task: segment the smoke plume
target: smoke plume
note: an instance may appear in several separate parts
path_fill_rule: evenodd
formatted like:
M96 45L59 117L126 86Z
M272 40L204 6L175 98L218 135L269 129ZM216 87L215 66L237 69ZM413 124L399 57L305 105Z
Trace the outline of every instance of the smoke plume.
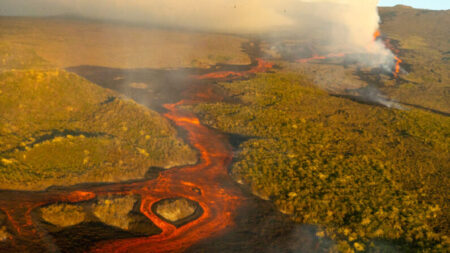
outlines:
M3 0L0 9L0 15L32 15L43 16L63 14L72 14L97 19L122 21L217 32L276 35L284 32L310 38L318 38L329 47L355 55L364 53L364 57L355 57L359 62L369 66L377 66L384 65L389 68L393 61L393 56L381 42L374 41L373 36L378 27L379 19L377 8L378 0L232 0L89 0Z

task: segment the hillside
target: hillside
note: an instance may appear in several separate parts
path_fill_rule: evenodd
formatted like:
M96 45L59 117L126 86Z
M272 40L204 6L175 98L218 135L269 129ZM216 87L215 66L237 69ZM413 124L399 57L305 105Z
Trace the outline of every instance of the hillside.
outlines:
M119 94L99 87L76 75L54 67L29 49L16 48L10 45L1 45L0 53L0 189L42 190L50 186L63 186L91 182L112 182L143 178L152 166L168 168L196 162L196 153L179 138L175 129L159 115L129 100L120 98Z
M293 220L305 224L318 224L325 231L317 233L318 237L329 236L335 240L339 251L344 252L364 251L373 252L445 252L450 248L450 217L449 172L450 96L449 63L450 11L431 11L399 6L392 8L380 8L383 40L403 61L399 77L376 69L361 68L342 57L295 63L296 59L308 57L308 42L301 40L281 41L282 49L276 55L267 47L262 49L274 58L283 69L271 74L262 74L251 80L219 84L233 100L233 103L206 103L192 107L205 124L235 136L246 136L245 141L238 146L236 161L231 170L232 176L256 195L275 203L279 210L291 216ZM284 52L292 52L291 58Z
M341 252L447 252L450 248L450 145L450 40L450 11L419 10L404 6L380 8L382 41L403 61L398 75L381 68L362 67L348 54L335 51L307 36L245 38L238 36L166 29L68 18L30 18L0 17L0 190L36 191L80 184L121 182L154 178L161 170L198 162L199 153L181 139L173 124L199 126L199 121L188 113L193 112L203 126L196 131L225 133L218 140L181 131L204 156L198 167L207 170L222 169L223 175L192 174L194 165L187 168L188 177L176 170L159 177L155 184L144 181L138 197L133 189L76 203L57 202L37 208L29 203L14 216L27 217L17 227L31 227L27 219L34 220L37 230L48 230L54 239L70 243L62 251L80 244L90 235L71 229L95 222L128 232L135 232L134 236L148 236L162 231L144 215L144 209L165 213L168 217L192 215L200 205L206 216L224 211L231 222L233 213L218 201L209 199L195 207L188 201L214 194L229 196L221 191L235 185L227 176L227 171L242 187L245 201L252 201L248 191L266 200L293 221L294 226L312 225L314 242L327 241L327 246ZM0 211L0 242L15 237L13 216L5 210ZM172 123L148 108L165 111L163 104L182 100L176 108L189 110L186 115L178 115ZM156 239L163 243L166 235L180 247L179 238L202 237L211 230L198 232L193 230L175 230ZM264 212L248 210L237 211L236 219L247 219L247 211L259 217L254 221L251 214L248 224L267 218ZM227 147L227 153L205 151L193 136L213 147ZM222 243L220 234L213 234L212 244ZM241 198L230 198L227 205L241 204ZM233 155L228 155L227 134L233 147ZM234 163L218 166L213 160L230 161ZM173 201L178 194L185 199L175 205ZM205 225L225 224L221 218ZM221 185L213 190L204 190L202 186ZM192 178L207 179L197 184L190 182ZM6 200L16 195L3 191ZM303 237L294 231L292 238ZM168 197L161 202L151 201ZM255 65L249 65L251 56Z
M232 175L239 182L250 186L256 195L274 202L282 212L289 214L297 222L322 225L328 235L337 240L340 250L382 249L384 244L402 251L410 249L431 249L440 250L449 246L449 195L447 190L450 183L448 175L450 118L418 110L404 111L357 103L350 100L329 95L325 92L316 88L304 76L292 73L279 72L272 74L263 74L252 80L220 84L230 95L242 101L238 104L219 103L198 105L192 109L202 117L202 123L229 133L252 137L239 146L237 160L232 169Z
M450 10L444 11L436 11L415 9L403 6L397 6L390 8L380 8L380 13L382 21L381 30L386 37L391 39L392 44L399 50L397 53L403 61L404 72L401 77L397 82L384 82L382 90L391 97L404 103L436 110L450 114L450 42L448 38L450 37L450 29L447 27L450 22Z
M314 43L309 37L280 38L274 41L275 46L268 44L262 49L285 68L305 75L318 86L334 94L361 96L360 100L368 102L378 102L385 94L385 99L399 102L403 108L414 108L432 111L446 115L450 114L450 70L449 58L450 46L448 25L450 21L450 10L443 11L420 10L402 6L379 9L382 22L380 27L381 35L380 40L396 55L401 59L400 72L397 77L385 69L365 67L355 63L354 56L342 54L337 57L327 57L328 54L335 55L342 53L339 49L329 49L318 42ZM319 58L314 60L301 61L316 54ZM368 96L367 87L378 92Z

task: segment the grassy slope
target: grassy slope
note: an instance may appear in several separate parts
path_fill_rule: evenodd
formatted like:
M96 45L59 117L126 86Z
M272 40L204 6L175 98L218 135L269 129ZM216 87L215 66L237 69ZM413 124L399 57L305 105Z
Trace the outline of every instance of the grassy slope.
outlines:
M450 37L450 29L447 28L450 23L450 11L438 11L422 10L401 6L390 8L380 8L380 14L383 21L381 25L382 32L391 38L399 42L400 56L409 73L401 76L407 83L388 85L383 89L386 93L400 101L450 113L450 42L448 38Z
M64 67L84 65L102 66L116 68L168 68L191 67L206 67L215 63L246 64L251 61L246 54L241 51L241 44L246 40L231 36L167 30L108 24L97 22L65 19L25 18L16 18L0 17L0 37L2 41L7 41L28 49L32 49L40 56L60 67Z
M142 178L150 166L168 167L196 162L196 155L194 151L176 137L176 130L158 114L148 110L130 101L117 98L118 94L99 87L74 74L53 67L30 50L3 44L0 48L0 143L0 189L13 189L38 190L53 185L68 185L86 182L109 182Z
M372 239L400 240L412 247L437 249L448 246L449 220L449 150L450 118L416 110L406 111L390 110L382 107L359 104L345 99L330 96L314 87L297 74L278 73L261 75L253 80L223 84L230 94L242 98L243 104L206 104L195 106L194 111L200 114L204 123L227 132L257 137L242 144L237 163L232 168L233 175L237 180L251 185L256 194L271 199L283 211L292 215L293 219L300 222L324 225L329 234L340 242L339 247L343 250L354 248L368 247Z

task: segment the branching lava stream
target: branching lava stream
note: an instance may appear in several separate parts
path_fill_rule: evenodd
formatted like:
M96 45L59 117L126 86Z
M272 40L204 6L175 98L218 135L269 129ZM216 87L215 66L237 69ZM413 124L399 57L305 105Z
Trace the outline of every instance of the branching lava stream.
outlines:
M165 104L165 117L187 132L187 137L192 146L200 152L200 162L195 165L163 171L156 179L127 183L120 183L105 185L71 187L53 190L38 192L6 191L0 192L0 209L7 215L10 227L14 228L12 241L14 250L30 251L29 245L40 245L48 248L48 243L43 242L47 232L41 230L33 223L32 212L35 208L57 202L77 203L108 195L141 195L140 211L158 227L163 231L159 234L154 236L102 241L90 248L90 252L178 252L186 249L203 239L222 234L234 224L233 220L237 210L246 198L229 176L227 170L232 160L232 149L226 136L204 126L200 123L199 119L190 113L181 109L180 106L191 104L210 98L211 90L195 91L195 97L172 104ZM200 217L182 226L177 227L163 220L152 211L152 206L159 200L182 197L197 202L203 210ZM242 72L222 71L190 77L197 80L204 79L230 79L268 70L274 65L258 58L255 67Z
M186 167L162 173L158 179L149 182L133 192L142 195L141 211L163 231L160 235L144 238L127 239L99 244L94 252L170 252L183 250L200 240L219 232L232 225L233 221L232 216L242 197L239 190L223 186L223 181L228 178L227 169L231 161L231 149L224 136L217 133L200 124L197 118L179 109L178 106L188 103L187 101L181 101L177 103L165 105L168 111L164 116L170 119L188 132L190 142L201 153L201 161L198 165ZM151 206L159 200L174 197L183 197L198 202L203 210L202 216L196 220L178 228L162 220L151 211Z

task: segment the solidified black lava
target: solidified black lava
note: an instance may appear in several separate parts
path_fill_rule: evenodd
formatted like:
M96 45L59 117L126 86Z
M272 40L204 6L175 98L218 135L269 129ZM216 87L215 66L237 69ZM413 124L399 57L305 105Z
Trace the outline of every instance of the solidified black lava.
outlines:
M145 174L144 177L146 180L156 179L160 174L163 170L164 171L166 170L163 168L153 166L149 168Z
M145 235L123 230L117 227L109 226L99 222L90 222L86 223L82 223L62 230L62 231L51 233L57 247L61 252L69 252L71 253L84 252L90 248L94 243L105 240L116 239L132 238ZM156 235L158 231L155 230Z
M261 252L275 253L294 252L299 253L322 252L330 252L335 243L328 237L321 238L316 235L318 227L313 225L299 224L294 223L288 216L280 213L270 202L253 197L249 197L243 207L239 209L235 218L236 225L229 232L213 238L208 238L191 247L186 252L192 253L203 252L246 252L263 253Z

